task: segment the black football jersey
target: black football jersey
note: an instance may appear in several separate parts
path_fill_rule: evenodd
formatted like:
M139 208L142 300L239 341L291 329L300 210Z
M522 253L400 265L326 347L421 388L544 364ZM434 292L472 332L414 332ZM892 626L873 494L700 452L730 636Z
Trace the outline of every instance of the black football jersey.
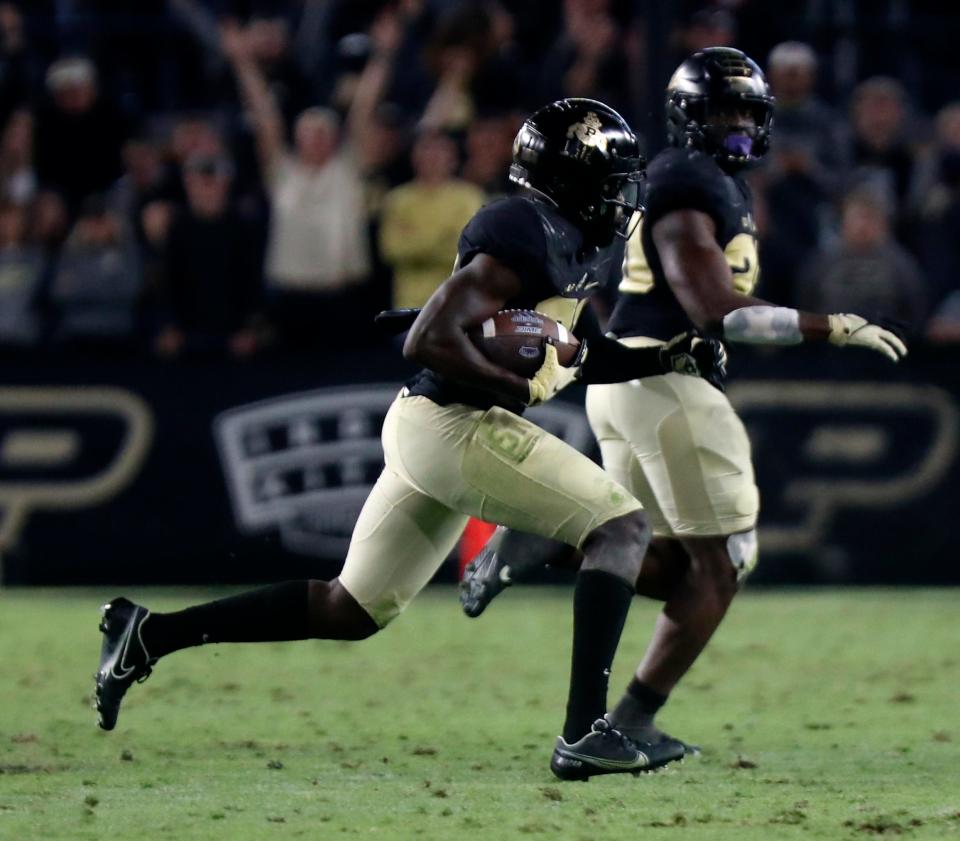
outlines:
M711 157L696 151L668 149L657 156L648 166L644 195L645 215L627 245L618 300L607 329L618 337L641 336L664 340L692 328L692 323L673 293L664 275L651 232L656 221L669 212L682 209L694 209L710 215L716 224L716 239L731 268L735 289L744 294L752 294L759 277L758 252L750 189L741 177L725 173Z
M531 309L542 313L573 330L588 297L619 277L624 251L623 241L619 239L605 249L583 248L583 238L579 230L559 213L553 205L532 195L516 195L492 202L477 212L461 233L455 267L464 267L480 253L488 254L515 271L523 283L523 293L504 304L504 309ZM426 396L440 404L463 403L485 409L497 405L519 413L526 407L508 397L452 381L426 368L407 384L410 394Z

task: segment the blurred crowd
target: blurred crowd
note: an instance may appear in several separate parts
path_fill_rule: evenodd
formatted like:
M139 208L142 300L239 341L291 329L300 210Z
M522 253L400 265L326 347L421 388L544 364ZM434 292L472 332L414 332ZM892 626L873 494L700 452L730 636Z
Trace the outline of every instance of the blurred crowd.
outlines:
M671 66L698 47L740 46L764 66L778 100L773 147L766 165L749 175L756 191L763 269L760 294L780 304L894 319L915 339L960 343L960 98L960 56L955 54L960 14L941 3L722 0L660 4L652 0L142 0L23 0L0 5L0 347L18 350L135 352L169 358L202 355L246 357L279 349L370 342L373 313L386 306L419 306L450 272L459 231L479 206L506 191L512 139L525 113L560 96L590 96L613 104L635 125L651 156L662 147L661 99L647 82L654 43Z

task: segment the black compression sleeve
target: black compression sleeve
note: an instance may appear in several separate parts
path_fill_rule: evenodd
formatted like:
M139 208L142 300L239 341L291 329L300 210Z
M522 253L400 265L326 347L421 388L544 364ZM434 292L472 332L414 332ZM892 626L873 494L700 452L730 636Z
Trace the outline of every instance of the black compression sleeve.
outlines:
M578 338L587 342L587 355L580 372L580 381L586 384L602 384L623 382L648 376L656 376L664 373L660 358L660 347L630 348L604 335L596 315L588 305L583 311L573 331Z
M599 336L588 340L586 361L582 364L580 381L589 384L617 383L645 377L661 375L665 372L661 362L659 346L632 348L604 336Z

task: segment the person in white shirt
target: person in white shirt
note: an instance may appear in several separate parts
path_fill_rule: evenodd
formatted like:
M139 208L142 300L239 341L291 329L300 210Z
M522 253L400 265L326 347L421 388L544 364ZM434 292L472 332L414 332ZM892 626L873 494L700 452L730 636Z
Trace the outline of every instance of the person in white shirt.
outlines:
M361 305L363 290L372 268L363 176L367 154L362 126L369 123L389 73L393 51L399 38L398 22L382 23L374 40L376 48L360 80L344 127L335 112L315 106L298 114L293 127L293 144L287 144L282 115L251 52L245 31L234 25L222 29L222 47L231 62L254 128L257 150L271 209L265 268L267 295L272 298L274 317L285 338L296 343L317 338L316 317L325 313L327 322L353 323ZM331 308L338 312L338 319L329 319Z

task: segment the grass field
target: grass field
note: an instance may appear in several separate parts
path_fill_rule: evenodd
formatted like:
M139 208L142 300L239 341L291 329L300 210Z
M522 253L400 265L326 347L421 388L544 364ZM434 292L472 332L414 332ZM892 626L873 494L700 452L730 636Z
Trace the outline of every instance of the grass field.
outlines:
M704 756L652 775L598 778L586 784L557 782L546 766L561 719L569 653L570 595L566 590L511 591L480 620L462 619L451 589L428 590L385 634L361 644L309 643L211 647L175 655L162 663L148 683L133 688L113 734L99 732L88 704L98 647L97 606L114 591L0 591L0 839L31 839L326 839L628 839L860 839L878 836L924 839L960 837L960 591L749 592L740 599L716 640L673 700L663 721L675 734L704 745ZM636 602L611 684L618 693L641 653L656 607ZM134 591L152 607L167 609L211 594Z

